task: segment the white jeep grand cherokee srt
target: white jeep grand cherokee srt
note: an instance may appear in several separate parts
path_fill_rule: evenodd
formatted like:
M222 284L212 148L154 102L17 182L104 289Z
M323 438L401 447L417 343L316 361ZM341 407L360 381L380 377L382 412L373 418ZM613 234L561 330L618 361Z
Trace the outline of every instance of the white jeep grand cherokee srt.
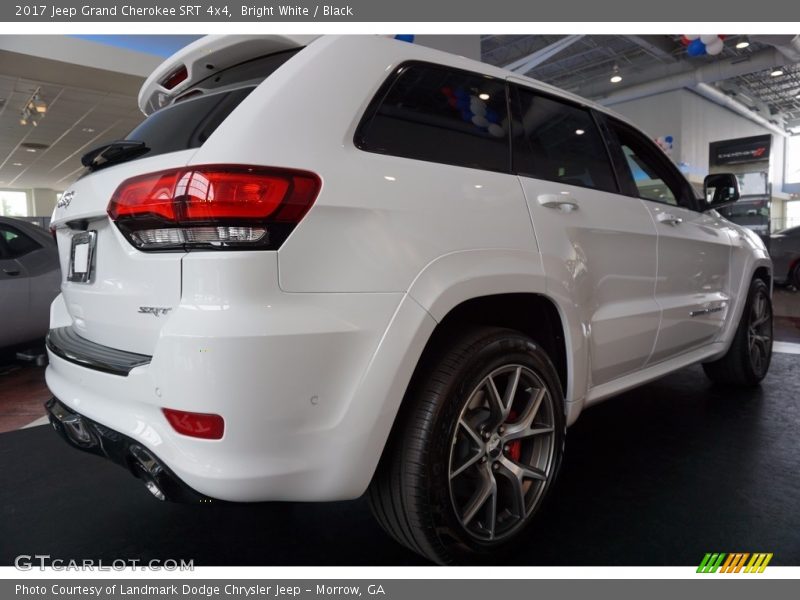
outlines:
M138 101L148 118L125 138L84 155L85 173L64 195L52 218L65 280L52 308L47 382L55 397L48 404L52 424L71 444L126 465L160 500L325 501L368 497L379 522L398 541L440 563L468 561L517 539L551 489L562 457L566 429L587 406L699 361L714 382L753 386L766 375L772 353L771 264L761 240L713 210L738 198L736 178L725 174L709 176L702 199L655 144L624 119L586 100L485 64L383 37L210 36L170 57L144 84Z

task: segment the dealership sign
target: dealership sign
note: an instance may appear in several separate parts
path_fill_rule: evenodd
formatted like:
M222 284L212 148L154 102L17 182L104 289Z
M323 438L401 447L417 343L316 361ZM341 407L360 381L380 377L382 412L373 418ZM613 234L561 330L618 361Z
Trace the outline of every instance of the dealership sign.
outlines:
M713 166L764 161L769 159L771 144L771 135L757 136L712 142L709 146L709 164Z

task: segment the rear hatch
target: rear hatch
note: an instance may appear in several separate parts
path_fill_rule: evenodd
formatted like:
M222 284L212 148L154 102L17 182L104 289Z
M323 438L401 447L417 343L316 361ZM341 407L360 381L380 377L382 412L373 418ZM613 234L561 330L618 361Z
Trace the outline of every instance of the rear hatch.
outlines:
M158 174L174 172L173 185L198 186L198 177L186 179L186 173L181 171L212 133L253 89L295 54L300 48L286 49L286 38L280 37L278 46L261 37L262 44L248 44L248 50L265 53L248 56L236 55L242 61L196 81L175 81L177 77L189 77L189 71L175 71L170 58L160 70L164 72L163 83L181 89L180 93L168 99L168 105L153 112L125 138L127 144L113 143L104 149L88 153L84 159L91 163L84 174L63 195L54 213L52 225L56 232L63 276L62 293L76 333L85 339L108 347L152 356L161 328L181 299L181 262L192 244L162 242L163 232L173 235L175 230L152 227L146 231L133 233L109 217L110 202L124 192L136 191L130 180L163 183ZM198 55L210 66L215 56L204 51L202 43L195 48L180 52L195 69ZM152 213L132 215L131 223L156 221L163 216L155 208ZM240 228L230 228L235 243L248 234ZM221 249L226 244L213 244L204 238L206 249ZM207 227L195 236L208 234Z

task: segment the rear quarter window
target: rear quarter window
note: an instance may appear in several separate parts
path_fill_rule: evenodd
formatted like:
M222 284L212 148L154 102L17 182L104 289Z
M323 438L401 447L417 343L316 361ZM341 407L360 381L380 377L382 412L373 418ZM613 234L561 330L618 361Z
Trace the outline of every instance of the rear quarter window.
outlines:
M142 156L151 156L199 147L206 141L214 131L252 91L255 87L245 87L234 90L203 95L182 101L159 110L152 114L143 122L126 136L126 140L144 142L148 149Z
M298 48L253 59L227 68L208 76L181 93L173 103L152 113L124 138L128 141L143 142L148 149L127 159L131 160L200 147L255 88L302 49Z
M510 154L505 81L477 74L425 63L406 63L384 85L368 108L356 132L355 143L361 150L426 161L494 171L510 171Z

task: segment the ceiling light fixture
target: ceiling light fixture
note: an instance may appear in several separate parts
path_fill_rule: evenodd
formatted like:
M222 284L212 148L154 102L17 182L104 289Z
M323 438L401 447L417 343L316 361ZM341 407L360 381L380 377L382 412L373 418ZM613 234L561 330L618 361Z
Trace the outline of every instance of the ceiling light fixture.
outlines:
M576 129L575 132L576 135L582 135L586 132L582 129Z
M622 81L622 77L620 74L619 69L620 68L616 65L615 64L612 70L612 74L609 80L612 83L618 83Z
M740 40L735 44L735 48L738 49L744 49L750 46L750 44L749 40L747 36L742 36Z
M25 103L21 113L20 121L20 125L24 126L30 124L34 126L38 126L38 120L44 117L47 111L48 107L47 103L40 97L40 88L37 88Z
M22 163L18 162L14 162L13 164L12 162L12 166L16 166L18 167L23 166Z
M490 95L486 93L482 93L478 95L480 99L485 101L490 99Z
M775 77L776 77L780 76L784 74L784 71L780 68L775 68L770 74L770 76Z

